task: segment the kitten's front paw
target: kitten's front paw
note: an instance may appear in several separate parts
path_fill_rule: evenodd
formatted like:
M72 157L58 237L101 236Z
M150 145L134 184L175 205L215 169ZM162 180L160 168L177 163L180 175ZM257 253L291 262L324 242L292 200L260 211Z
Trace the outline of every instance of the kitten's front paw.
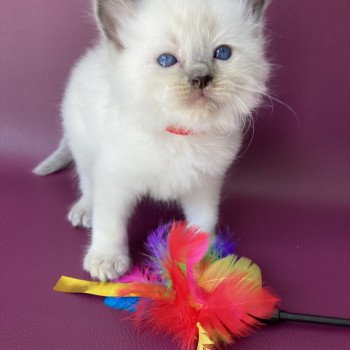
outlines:
M91 249L90 250L85 257L83 266L85 271L89 272L92 278L94 278L104 282L108 280L113 280L119 277L127 272L130 266L130 257L126 254L118 254L112 257L105 257Z

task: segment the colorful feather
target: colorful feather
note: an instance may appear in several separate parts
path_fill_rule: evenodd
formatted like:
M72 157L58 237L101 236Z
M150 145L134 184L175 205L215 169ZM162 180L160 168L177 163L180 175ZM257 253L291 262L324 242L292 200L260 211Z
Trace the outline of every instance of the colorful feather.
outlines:
M269 319L276 311L279 300L268 288L263 287L260 268L247 258L240 258L233 254L236 245L225 238L217 237L210 247L209 235L195 227L191 227L185 221L162 226L150 235L147 244L150 254L149 260L145 267L135 268L131 273L113 283L103 283L80 281L62 277L54 289L59 291L80 292L108 296L115 294L115 298L105 298L105 304L112 308L131 312L130 316L140 326L147 326L160 333L168 333L178 341L182 350L193 350L197 345L197 350L208 350L220 342L231 343L239 337L248 335L260 325L259 319Z
M226 239L218 238L209 249L209 235L202 232L196 227L191 227L185 222L175 222L172 226L168 226L169 232L166 236L164 226L153 234L147 243L153 254L152 263L156 262L159 268L153 273L162 273L160 278L147 278L148 283L131 283L122 293L126 295L140 295L148 298L141 299L136 308L136 312L132 316L139 325L143 324L158 332L166 332L173 335L180 343L183 350L189 350L194 348L196 341L200 350L210 349L211 344L222 341L230 343L238 337L250 334L259 324L255 317L264 319L273 315L278 303L278 298L273 295L269 289L262 287L261 273L259 267L248 259L229 254L234 250L235 245L228 243ZM148 282L153 279L159 283Z

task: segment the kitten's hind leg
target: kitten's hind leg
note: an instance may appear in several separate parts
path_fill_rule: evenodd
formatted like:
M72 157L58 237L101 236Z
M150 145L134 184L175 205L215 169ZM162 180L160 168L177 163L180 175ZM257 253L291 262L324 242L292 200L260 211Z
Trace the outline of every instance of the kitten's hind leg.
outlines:
M69 212L67 217L68 219L74 227L81 226L81 227L90 228L92 227L92 206L91 199L84 195L82 195L78 201L72 206Z
M77 163L77 168L79 176L79 181L80 189L82 194L80 198L71 208L67 216L68 219L74 227L81 226L79 227L92 228L92 194L91 196L92 191L90 175L88 171L83 171Z

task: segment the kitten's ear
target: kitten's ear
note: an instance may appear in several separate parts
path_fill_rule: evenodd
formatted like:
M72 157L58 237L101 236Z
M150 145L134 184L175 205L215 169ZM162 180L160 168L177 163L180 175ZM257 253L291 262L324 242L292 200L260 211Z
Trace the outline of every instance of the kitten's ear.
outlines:
M249 5L251 10L252 10L255 20L260 21L263 17L263 15L270 2L270 0L248 0Z
M118 33L118 28L120 27L120 23L121 19L132 14L134 6L135 0L93 0L94 10L99 26L101 30L108 39L113 43L115 47L119 50L123 49L123 44L120 39Z

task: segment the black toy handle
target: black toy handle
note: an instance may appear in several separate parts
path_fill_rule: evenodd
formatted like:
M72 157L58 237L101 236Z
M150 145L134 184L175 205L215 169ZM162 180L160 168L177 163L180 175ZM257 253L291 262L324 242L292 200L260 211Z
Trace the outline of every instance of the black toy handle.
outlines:
M270 324L274 324L282 322L297 322L313 324L324 325L343 327L350 327L350 319L330 317L312 315L304 314L291 313L283 310L278 310L273 318L266 320L257 319L261 322L268 325Z

